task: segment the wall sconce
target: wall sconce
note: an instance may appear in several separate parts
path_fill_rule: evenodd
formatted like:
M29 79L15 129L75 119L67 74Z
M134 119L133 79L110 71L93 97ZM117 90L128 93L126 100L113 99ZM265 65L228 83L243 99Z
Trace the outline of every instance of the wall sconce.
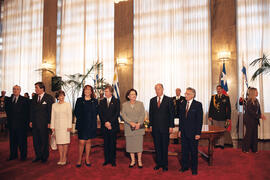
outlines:
M114 0L114 4L115 2L116 4L120 2L129 1L127 0Z
M40 72L47 71L51 73L51 74L55 75L54 70L53 72L53 68L54 66L52 64L48 63L45 61L46 62L42 63L40 68L35 71L42 71Z
M126 65L127 63L127 58L117 58L117 65Z
M53 68L53 65L49 63L45 62L41 64L41 69L46 69L44 70L51 69Z
M231 55L231 52L226 51L222 51L218 53L218 59L223 60L223 61L226 60L230 59Z

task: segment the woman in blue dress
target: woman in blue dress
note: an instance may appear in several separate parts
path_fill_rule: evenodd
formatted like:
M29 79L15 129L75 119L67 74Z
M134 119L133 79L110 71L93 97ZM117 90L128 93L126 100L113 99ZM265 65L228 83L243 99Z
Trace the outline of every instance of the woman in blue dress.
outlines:
M98 102L96 98L95 100L95 97L92 86L88 85L87 85L83 88L82 97L78 98L76 102L75 108L76 124L76 128L78 132L79 145L79 149L78 160L76 165L77 167L81 167L82 161L82 155L85 147L85 162L86 166L91 166L91 164L89 160L89 157L91 149L91 139L95 138L96 136L97 124Z

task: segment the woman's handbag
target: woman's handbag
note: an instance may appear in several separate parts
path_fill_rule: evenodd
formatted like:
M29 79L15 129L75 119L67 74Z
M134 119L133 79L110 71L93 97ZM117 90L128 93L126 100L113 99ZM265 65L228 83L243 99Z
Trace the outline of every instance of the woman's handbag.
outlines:
M144 124L140 124L139 130L140 129L144 129L145 128ZM130 127L132 131L136 130L136 128L131 126Z
M57 150L56 137L55 132L53 132L50 139L50 145L52 150Z

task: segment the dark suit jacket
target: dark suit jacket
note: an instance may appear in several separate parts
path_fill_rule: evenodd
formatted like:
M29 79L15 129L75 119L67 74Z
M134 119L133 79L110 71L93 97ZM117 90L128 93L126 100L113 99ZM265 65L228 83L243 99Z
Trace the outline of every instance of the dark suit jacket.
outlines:
M50 95L46 93L45 93L40 103L37 102L38 98L38 95L35 95L32 100L31 105L30 116L30 120L32 123L32 127L35 128L47 128L48 124L50 124L51 118L51 113L52 105L54 102L54 98Z
M106 126L105 128L105 123L108 122L110 122L112 127L112 131L119 131L119 125L118 118L120 115L120 101L113 96L112 96L109 107L107 105L107 98L105 98L100 101L99 110L99 115L101 122L101 127L103 130L107 130Z
M185 136L189 138L192 138L196 136L194 135L200 135L201 133L202 126L203 120L203 113L202 104L199 102L193 99L192 104L191 104L186 118L186 109L187 101L185 100L181 105L179 111L179 128L181 132L181 136Z
M181 103L185 100L185 97L184 96L180 96L180 99L176 100L176 96L172 97L174 107L175 117L176 118L178 118L179 114L179 107Z
M8 127L11 129L26 128L28 127L30 115L29 102L25 97L21 96L18 97L17 103L13 103L12 101L13 99L13 95L9 98L7 98L6 102L6 106L5 106L8 119Z
M208 116L215 120L220 121L225 121L227 119L231 119L231 106L229 96L224 96L226 95L222 94L221 98L217 98L219 97L216 95L212 95L209 110L209 114Z
M91 106L89 110L90 111L92 112L92 117L85 117L85 105L84 107L85 100L81 97L79 98L78 98L76 102L75 107L74 113L77 119L76 120L76 129L79 131L83 129L84 129L85 123L85 119L87 118L91 118L93 125L93 126L97 127L97 123L98 105L98 100L94 98L92 99L91 100ZM88 121L90 120L88 119L87 119ZM87 125L88 127L88 122Z
M243 121L244 119L244 124L248 123L252 124L256 124L260 125L260 121L261 113L259 101L256 98L256 100L253 104L252 101L248 100L246 103L245 111Z
M152 98L150 101L149 116L150 126L152 126L152 132L155 132L168 133L170 127L174 127L174 108L172 100L173 99L169 97L164 95L161 103L159 109L157 106L157 96Z

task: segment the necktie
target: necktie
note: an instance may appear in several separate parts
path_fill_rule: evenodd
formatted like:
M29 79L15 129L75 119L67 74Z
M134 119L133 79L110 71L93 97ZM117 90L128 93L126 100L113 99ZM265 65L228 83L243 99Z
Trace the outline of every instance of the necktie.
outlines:
M157 105L159 109L160 106L160 97L158 97L158 104Z
M13 103L17 103L17 99L14 95L13 102Z
M185 116L186 114L186 118L189 110L189 101L187 101L186 111Z
M38 96L38 102L39 104L41 100L41 96Z
M111 100L107 99L107 107L109 107L110 101Z

